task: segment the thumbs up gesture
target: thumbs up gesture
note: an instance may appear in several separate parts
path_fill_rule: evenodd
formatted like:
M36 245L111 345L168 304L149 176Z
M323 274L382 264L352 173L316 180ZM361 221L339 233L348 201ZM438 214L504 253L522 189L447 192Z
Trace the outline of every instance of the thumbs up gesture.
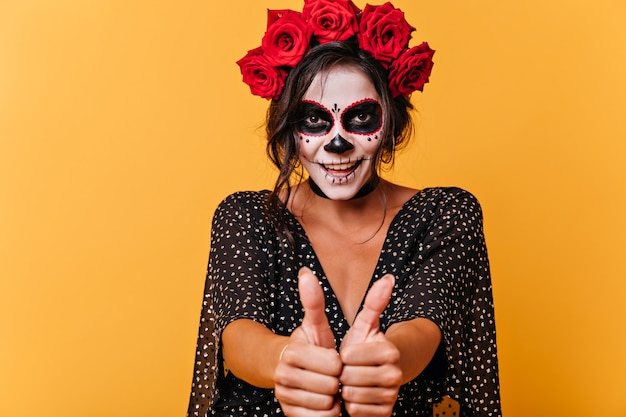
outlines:
M299 274L299 289L301 302L305 312L304 318L300 326L291 335L288 342L283 348L274 374L275 394L285 415L291 417L308 416L325 417L337 417L341 413L339 394L339 377L343 365L335 348L334 336L330 328L325 311L325 303L323 291L317 279L310 270L303 268Z
M335 340L325 312L325 300L323 291L318 280L312 272L307 268L302 268L299 273L298 282L301 303L305 311L304 318L300 326L294 333L298 333L298 338L316 346L332 349L335 350ZM303 335L299 335L300 331Z
M351 417L368 416L389 416L393 409L402 380L402 372L399 366L400 352L385 336L379 329L379 317L389 302L393 290L394 282L393 276L387 275L373 284L365 298L364 305L342 342L340 353L343 368L339 379L342 385L341 396L347 410Z

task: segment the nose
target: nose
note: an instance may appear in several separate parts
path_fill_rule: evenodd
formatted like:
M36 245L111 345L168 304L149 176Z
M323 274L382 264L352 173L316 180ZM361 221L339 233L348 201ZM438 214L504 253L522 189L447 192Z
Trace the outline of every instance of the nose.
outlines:
M346 152L354 148L354 145L349 142L345 139L338 133L329 143L324 146L324 150L332 153L341 154Z

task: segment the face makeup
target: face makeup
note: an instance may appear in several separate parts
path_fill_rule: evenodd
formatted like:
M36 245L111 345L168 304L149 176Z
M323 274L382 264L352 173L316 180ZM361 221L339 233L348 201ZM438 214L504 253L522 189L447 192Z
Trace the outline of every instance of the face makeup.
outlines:
M372 164L380 143L380 137L383 127L383 111L378 93L369 78L359 70L348 67L339 67L317 75L299 106L297 113L297 131L299 143L299 157L310 178L329 199L346 200L353 198L372 178Z

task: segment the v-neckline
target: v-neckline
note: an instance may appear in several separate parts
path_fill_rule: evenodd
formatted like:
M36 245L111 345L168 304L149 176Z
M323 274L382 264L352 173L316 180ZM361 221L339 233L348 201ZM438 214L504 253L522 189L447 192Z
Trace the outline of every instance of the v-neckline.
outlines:
M326 273L306 231L302 224L294 214L284 205L283 208L298 232L304 240L306 244L306 249L310 252L315 268L311 268L318 279L322 281L322 284L327 286L329 290L328 294L335 305L335 310L341 315L340 319L345 326L346 332L351 326L345 315L335 291L327 277ZM419 198L424 190L418 190L408 199L404 202L398 211L393 217L385 233L385 237L381 246L376 264L368 283L367 288L359 304L357 311L357 315L362 310L365 296L375 281L383 276L380 271L383 255L388 249L390 242L390 232L395 229L395 225L403 215L410 203Z

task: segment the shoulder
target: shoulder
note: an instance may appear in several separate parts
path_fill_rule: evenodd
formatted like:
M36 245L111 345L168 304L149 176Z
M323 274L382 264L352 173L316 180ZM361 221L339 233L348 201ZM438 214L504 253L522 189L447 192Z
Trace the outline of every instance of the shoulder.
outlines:
M218 221L224 217L245 220L257 220L264 218L266 213L267 197L270 191L266 190L259 191L240 191L229 195L222 200L216 208L214 216L214 221Z
M227 196L222 200L218 206L218 208L227 207L242 207L240 208L260 206L264 205L267 200L269 192L268 190L262 190L260 191L239 191L231 194Z
M412 207L427 207L437 213L445 212L450 213L458 212L459 213L474 213L482 216L482 208L476 196L467 190L457 187L434 187L430 188L426 188L417 193L409 202Z
M435 187L424 189L416 193L403 207L401 219L405 224L415 223L418 230L421 224L436 235L438 231L451 230L477 230L482 229L483 217L481 205L476 197L468 191L458 187Z

